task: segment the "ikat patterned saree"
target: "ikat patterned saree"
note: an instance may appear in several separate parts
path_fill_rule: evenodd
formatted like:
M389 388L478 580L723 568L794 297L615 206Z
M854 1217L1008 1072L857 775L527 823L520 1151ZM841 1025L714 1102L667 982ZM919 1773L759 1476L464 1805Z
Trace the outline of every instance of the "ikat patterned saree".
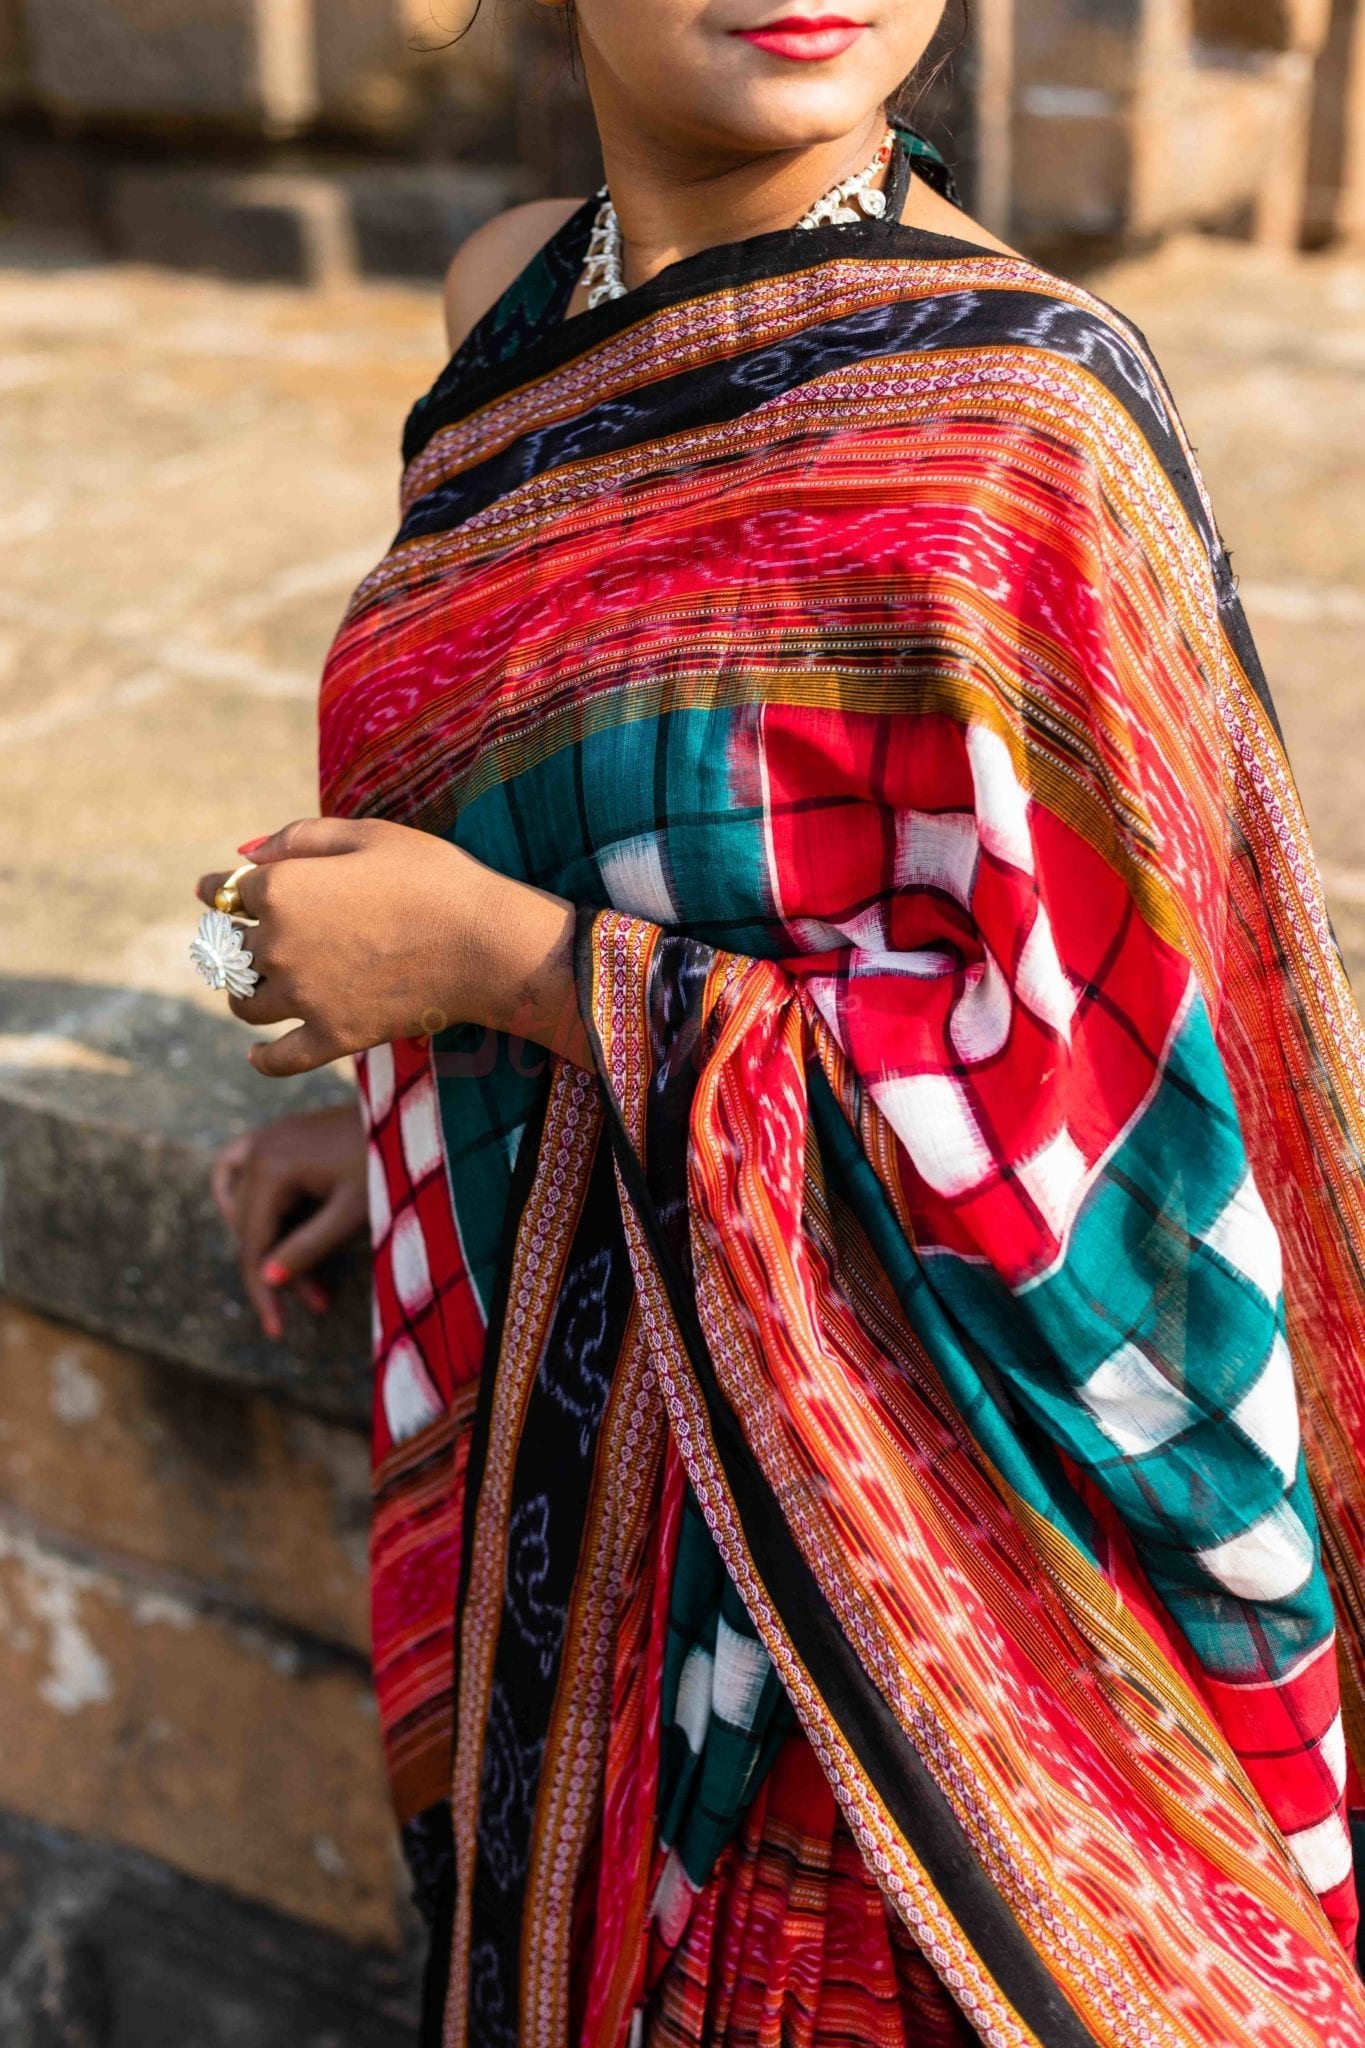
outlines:
M323 683L321 776L328 811L405 820L580 906L578 976L595 1072L439 1020L363 1061L376 1263L375 1671L395 1795L436 1921L429 2035L453 2048L625 2048L647 2043L987 2042L1069 2048L1361 2048L1349 1818L1365 1748L1363 1044L1268 697L1188 444L1140 337L1106 307L1024 262L884 222L763 237L683 261L618 302L560 321L589 206L473 335L409 423L402 530L349 609Z

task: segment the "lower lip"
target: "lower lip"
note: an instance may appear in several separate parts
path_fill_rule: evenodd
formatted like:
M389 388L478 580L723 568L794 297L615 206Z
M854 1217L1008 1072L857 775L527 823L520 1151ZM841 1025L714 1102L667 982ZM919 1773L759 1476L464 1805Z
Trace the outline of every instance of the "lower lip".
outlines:
M862 32L862 24L816 30L786 30L778 28L738 32L744 40L771 54L794 61L823 61L838 57L851 47Z

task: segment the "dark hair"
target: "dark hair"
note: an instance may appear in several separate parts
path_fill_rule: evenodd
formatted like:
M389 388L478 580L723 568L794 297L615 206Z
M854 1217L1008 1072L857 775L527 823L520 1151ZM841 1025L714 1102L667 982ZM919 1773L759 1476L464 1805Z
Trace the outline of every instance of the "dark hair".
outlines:
M925 51L925 57L942 34L950 11L956 6L961 16L956 36L945 44L927 71L918 66L897 87L888 100L888 111L909 122L919 104L950 67L961 51L970 33L972 0L946 0L939 24Z
M576 78L579 53L576 27L575 0L565 0L561 10L571 70ZM450 48L470 32L482 6L482 0L475 0L463 26L451 34L448 43L424 46L429 50Z

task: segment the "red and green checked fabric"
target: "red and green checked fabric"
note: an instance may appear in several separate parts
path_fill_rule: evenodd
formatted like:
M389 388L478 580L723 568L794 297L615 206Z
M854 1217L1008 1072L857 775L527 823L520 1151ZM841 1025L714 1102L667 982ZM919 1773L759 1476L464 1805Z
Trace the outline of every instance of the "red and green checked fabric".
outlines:
M431 1865L438 1952L429 2039L491 2048L954 2038L937 1982L971 2034L996 2043L1362 2048L1347 1804L1360 1801L1365 1544L1363 1045L1263 681L1186 441L1139 337L1104 306L1026 264L889 223L776 236L705 253L591 315L535 327L504 360L478 330L410 422L401 532L350 606L323 680L321 776L329 811L404 819L583 907L578 974L598 1071L547 1070L532 1049L455 1029L366 1057L376 1269L375 1671L399 1811ZM787 1911L756 1911L743 1945L724 1937L782 1862L842 1870L816 1914L839 1959L777 1964ZM713 1537L732 1597L726 1669L694 1615L687 1685L665 1649L684 1621L682 1529ZM709 1743L744 1730L774 1672L799 1727L732 1772ZM836 1829L790 1791L813 1758L839 1811ZM720 1821L681 1891L666 1843L703 1834ZM542 259L570 275L586 212ZM852 1904L849 1844L878 1896ZM695 1783L705 1814L669 1807L679 1782Z

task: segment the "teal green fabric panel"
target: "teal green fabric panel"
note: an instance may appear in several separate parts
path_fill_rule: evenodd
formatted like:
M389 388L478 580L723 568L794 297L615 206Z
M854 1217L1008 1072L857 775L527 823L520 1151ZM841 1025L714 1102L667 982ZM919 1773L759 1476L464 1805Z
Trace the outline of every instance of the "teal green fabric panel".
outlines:
M844 1180L916 1330L974 1436L1017 1492L1093 1556L1084 1515L1055 1453L1067 1455L1118 1508L1153 1584L1209 1672L1228 1681L1262 1676L1269 1647L1276 1668L1285 1668L1332 1633L1333 1616L1293 1401L1277 1239L1252 1182L1234 1105L1203 1001L1194 992L1150 1101L1093 1181L1052 1271L1014 1291L987 1265L939 1249L922 1259L900 1241L889 1206L839 1113L814 1100L822 1144Z

